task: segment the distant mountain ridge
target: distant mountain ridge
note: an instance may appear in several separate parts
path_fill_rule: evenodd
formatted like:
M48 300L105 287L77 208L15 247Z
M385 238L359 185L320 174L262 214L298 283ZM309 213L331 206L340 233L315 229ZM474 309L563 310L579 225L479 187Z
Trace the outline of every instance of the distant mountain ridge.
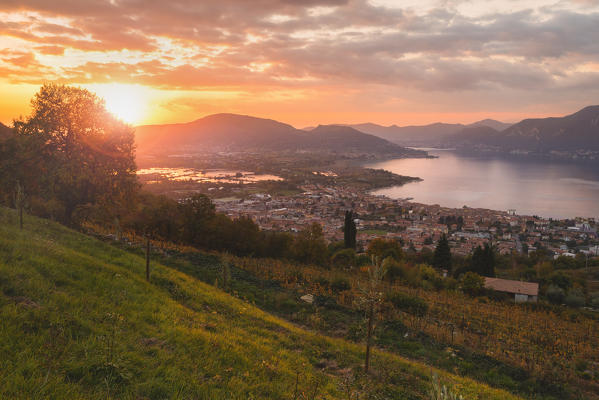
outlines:
M378 125L373 123L368 123L348 125L363 132L372 134L401 145L420 145L431 146L439 144L449 137L459 132L463 129L471 127L486 126L496 129L504 129L512 125L510 124L490 119L486 119L467 125L461 124L435 123L426 125L400 126L395 125L387 126Z
M592 151L599 151L599 106L588 106L575 113L561 117L526 119L507 128L502 130L493 129L488 127L474 127L470 129L464 129L448 138L445 143L449 145L467 147L478 147L485 146L510 151L515 151L519 150L536 152L567 151L587 150Z
M192 122L180 124L154 125L140 126L136 128L136 140L139 153L196 152L207 150L235 151L323 151L343 153L386 154L395 156L412 155L425 155L425 153L405 148L375 136L344 126L321 126L308 132L274 120L242 115L222 113L210 115Z

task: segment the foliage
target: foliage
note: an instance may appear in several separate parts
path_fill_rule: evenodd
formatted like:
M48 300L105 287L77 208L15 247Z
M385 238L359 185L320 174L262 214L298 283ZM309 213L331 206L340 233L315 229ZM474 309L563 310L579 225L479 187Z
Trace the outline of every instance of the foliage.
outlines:
M386 259L387 257L391 257L399 262L403 257L403 252L400 244L398 241L391 239L376 238L370 242L368 246L367 253L370 257L374 257L380 260Z
M357 230L354 218L353 211L349 210L345 212L344 229L344 244L346 248L355 249L356 247L356 238Z
M341 268L353 268L356 264L356 256L355 251L351 248L345 248L334 253L331 259L331 264L336 267Z
M568 293L566 297L564 299L564 303L569 306L577 308L585 305L585 300L584 293L579 289L571 289Z
M445 385L441 384L439 377L435 374L433 374L432 383L432 387L430 393L430 400L465 400L462 396L455 393Z
M5 193L12 191L17 180L23 184L25 192L38 207L36 213L52 217L69 224L75 223L100 210L111 218L119 214L122 208L131 207L130 201L138 188L135 172L133 128L116 119L106 110L103 100L85 89L54 84L44 84L31 102L33 112L27 119L14 121L15 133L9 145L14 152L9 158L0 158L2 189Z
M308 332L258 309L248 302L234 297L201 282L192 276L155 262L151 284L143 278L144 264L135 247L126 252L53 223L27 216L23 233L16 228L15 213L0 208L0 344L0 382L0 397L14 399L43 398L81 398L92 399L121 398L275 399L292 399L299 380L300 390L309 390L310 397L329 400L346 398L341 378L345 372L354 370L363 356L362 348L342 340ZM426 399L431 367L381 350L373 361L375 366L385 366L385 374L375 373L368 383L372 393L401 393L401 398ZM434 369L443 379L455 382L478 398L513 399L517 397L456 375ZM194 253L216 272L220 271L217 257ZM193 264L189 269L200 276L204 273ZM233 281L238 270L231 270Z
M428 305L424 299L406 294L402 292L393 292L392 294L388 295L387 300L393 304L393 306L400 310L405 312L416 316L423 317L426 313L428 309Z
M462 291L471 295L475 295L480 294L484 286L484 278L481 276L471 271L467 271L463 276L460 281L460 287Z
M562 304L564 300L565 296L565 292L564 291L561 287L555 285L551 285L547 288L546 292L546 296L549 301L555 304Z
M432 265L436 268L441 269L445 269L451 272L452 266L451 253L449 245L447 238L444 233L438 242L434 252Z
M496 251L493 246L488 243L484 243L484 247L477 246L472 255L470 270L480 275L490 277L494 277L495 275Z

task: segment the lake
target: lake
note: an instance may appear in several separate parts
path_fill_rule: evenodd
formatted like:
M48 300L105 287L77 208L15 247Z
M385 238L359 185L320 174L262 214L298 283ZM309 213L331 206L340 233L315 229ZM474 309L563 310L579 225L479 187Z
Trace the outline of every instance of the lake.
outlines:
M380 168L402 175L420 177L424 181L411 183L401 186L382 189L372 192L394 198L403 198L412 197L414 202L457 208L464 206L502 210L515 209L518 215L536 215L555 218L590 217L599 217L599 165L583 164L515 158L493 158L478 156L465 156L450 150L428 150L430 154L439 157L428 159L397 159L366 165L372 168Z

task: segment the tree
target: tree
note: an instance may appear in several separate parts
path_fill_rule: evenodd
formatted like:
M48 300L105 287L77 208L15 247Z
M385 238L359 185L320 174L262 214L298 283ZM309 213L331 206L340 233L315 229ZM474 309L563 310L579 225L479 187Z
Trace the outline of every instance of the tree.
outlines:
M327 247L321 225L317 223L314 223L304 229L296 236L294 244L294 256L299 262L310 263L320 265L324 265L327 258Z
M370 363L370 359L372 336L374 329L374 325L377 309L383 298L383 294L381 290L381 284L386 272L385 267L381 260L374 257L372 258L373 264L368 270L368 280L365 287L359 287L361 295L359 299L360 305L367 311L367 328L366 347L364 371L368 374Z
M490 277L495 277L495 267L496 259L495 250L493 246L485 242L484 247L477 246L472 255L471 261L470 270L480 275Z
M444 233L438 242L434 252L433 259L433 267L440 269L445 269L449 271L451 270L451 253L449 245L447 238Z
M92 207L101 207L108 213L128 204L138 188L134 152L134 139L133 128L112 116L106 109L104 101L86 89L54 84L44 84L32 100L32 114L25 120L14 121L15 138L23 162L15 167L14 176L22 182L27 193L34 193L44 201L53 201L56 207L52 215L67 224L75 223L76 211L80 213ZM33 167L37 168L33 174L25 169Z
M210 240L206 236L208 222L215 217L215 206L208 197L202 194L197 194L184 200L179 206L182 218L181 234L183 242L194 245L204 245Z
M368 255L372 257L376 257L378 259L383 260L390 257L398 261L402 260L403 256L403 252L400 244L398 241L390 239L376 238L369 243L367 250Z
M471 295L476 295L480 293L484 287L484 278L481 276L471 271L467 271L463 276L460 283L460 286L463 291Z
M354 219L353 212L350 210L345 211L344 234L344 244L346 248L355 249L356 247L356 240L357 230L356 225Z

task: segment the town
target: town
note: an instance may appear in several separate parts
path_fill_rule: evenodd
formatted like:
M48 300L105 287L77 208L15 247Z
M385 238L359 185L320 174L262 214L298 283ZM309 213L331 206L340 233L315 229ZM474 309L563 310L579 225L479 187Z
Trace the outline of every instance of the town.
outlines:
M400 241L405 250L412 249L418 251L428 248L432 250L442 234L447 234L453 254L466 256L476 247L490 241L494 244L500 254L521 253L530 253L542 248L553 253L555 258L562 256L575 257L577 252L589 256L599 256L599 239L597 233L597 221L593 218L577 218L573 220L556 220L531 216L517 215L516 210L500 211L465 207L456 209L416 203L406 199L395 200L383 196L360 192L350 187L331 187L312 184L301 186L303 192L295 195L281 196L259 193L253 194L244 199L230 197L213 200L218 210L232 217L249 216L264 230L296 232L313 223L321 224L326 238L331 241L343 240L343 219L345 210L353 210L356 216L358 247L365 248L371 240L381 237Z

